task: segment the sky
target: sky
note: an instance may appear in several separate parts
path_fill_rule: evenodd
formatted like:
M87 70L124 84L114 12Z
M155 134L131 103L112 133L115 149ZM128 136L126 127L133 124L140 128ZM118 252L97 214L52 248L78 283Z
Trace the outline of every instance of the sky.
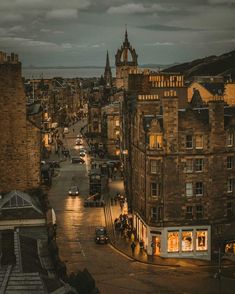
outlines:
M32 65L39 66L104 66L106 57L106 51L109 51L111 65L115 66L115 55L117 50L121 45L124 39L125 28L127 27L130 44L136 49L139 64L160 64L164 65L181 62L190 61L194 59L212 55L219 55L235 49L235 0L93 0L0 0L0 51L18 53L24 66Z

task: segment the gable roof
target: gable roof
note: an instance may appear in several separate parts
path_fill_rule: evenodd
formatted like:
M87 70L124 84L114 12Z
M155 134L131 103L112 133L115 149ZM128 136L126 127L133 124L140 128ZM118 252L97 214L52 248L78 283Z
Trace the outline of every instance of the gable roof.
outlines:
M16 190L14 190L7 194L6 194L2 200L0 200L0 209L7 209L26 208L32 208L38 212L38 213L43 215L43 213L38 202L32 197L30 195L20 191Z

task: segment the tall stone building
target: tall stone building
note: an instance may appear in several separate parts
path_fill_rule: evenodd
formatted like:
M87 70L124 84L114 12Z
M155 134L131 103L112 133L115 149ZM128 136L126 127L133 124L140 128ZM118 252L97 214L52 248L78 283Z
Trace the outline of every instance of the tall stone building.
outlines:
M106 64L104 74L105 87L109 88L112 87L112 73L110 65L109 56L108 52L107 50L106 60Z
M224 106L224 100L214 100L202 108L195 108L190 104L184 102L188 95L183 94L176 89L165 89L162 94L146 94L148 91L133 92L126 95L122 104L123 121L121 130L125 177L125 186L133 214L133 224L136 230L138 239L143 240L148 254L154 254L162 257L210 259L212 254L216 251L221 244L225 247L227 241L234 240L235 210L235 146L234 142L235 130L235 107ZM140 89L145 86L140 84Z
M116 55L115 54L116 74L116 87L119 89L127 89L128 87L128 77L129 73L137 70L138 63L137 60L138 56L136 53L135 49L131 46L129 41L128 38L127 29L125 33L125 38L123 43L120 49L118 49Z
M0 107L1 111L0 120L1 131L0 142L0 179L0 193L8 192L12 190L25 190L35 188L40 185L40 152L41 132L39 127L32 117L34 113L31 111L27 116L26 105L26 99L23 86L21 72L21 64L18 59L17 55L13 53L9 56L4 52L0 52Z

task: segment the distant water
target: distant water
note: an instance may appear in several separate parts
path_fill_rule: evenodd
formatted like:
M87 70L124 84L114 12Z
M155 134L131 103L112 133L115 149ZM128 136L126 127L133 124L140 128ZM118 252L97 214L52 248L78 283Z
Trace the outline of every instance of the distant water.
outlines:
M55 77L70 78L75 78L77 77L84 78L99 77L104 74L104 68L95 68L89 67L91 68L87 68L83 67L85 68L22 68L22 76L26 78L26 79L35 78L51 78ZM112 73L114 77L115 75L115 69L112 69Z

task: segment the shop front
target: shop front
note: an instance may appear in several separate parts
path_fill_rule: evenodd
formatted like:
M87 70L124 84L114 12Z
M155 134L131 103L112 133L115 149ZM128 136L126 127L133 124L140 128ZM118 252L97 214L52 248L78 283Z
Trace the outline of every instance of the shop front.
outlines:
M196 226L192 227L181 227L149 228L148 239L152 241L148 245L147 252L150 256L152 254L167 258L190 258L203 259L210 260L211 256L211 235L210 226Z

